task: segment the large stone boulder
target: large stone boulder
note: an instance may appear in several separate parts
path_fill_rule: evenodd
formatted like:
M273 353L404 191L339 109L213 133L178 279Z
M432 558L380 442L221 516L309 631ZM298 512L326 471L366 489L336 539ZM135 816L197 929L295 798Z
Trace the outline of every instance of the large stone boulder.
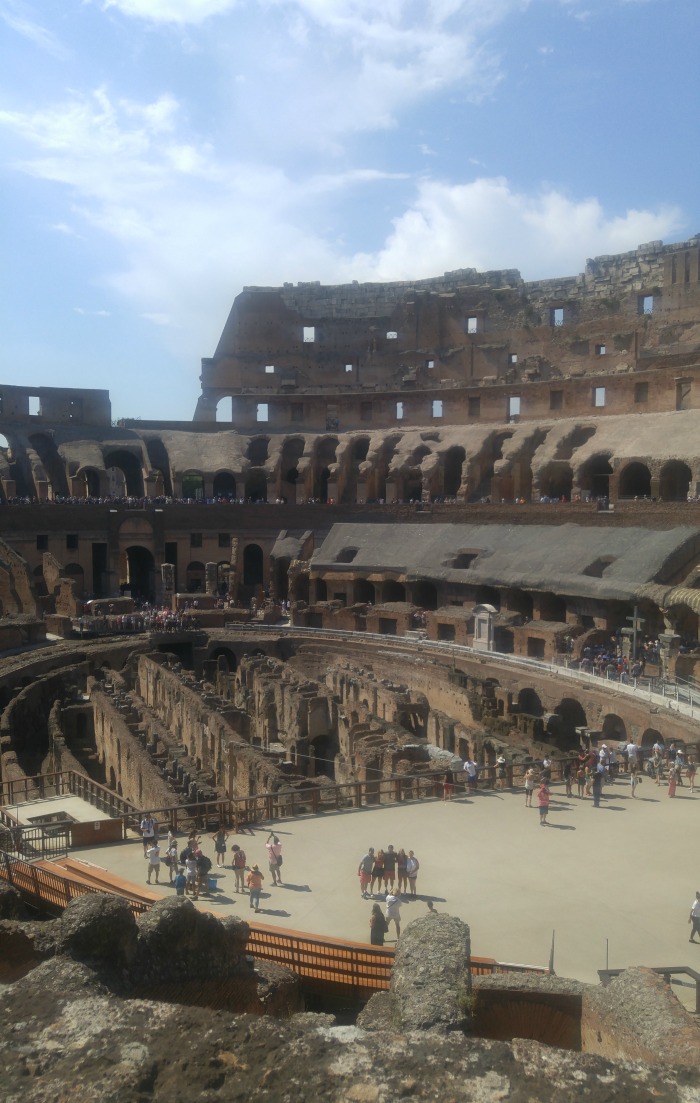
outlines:
M137 920L138 936L137 953L132 975L140 982L197 979L219 979L239 972L252 973L252 961L246 956L246 946L249 933L248 923L234 916L221 919L197 909L191 901L181 897L170 897L157 902Z
M138 934L135 920L126 900L102 894L90 894L71 900L54 926L57 940L57 951L83 962L96 964L103 970L121 974L132 965L136 957Z

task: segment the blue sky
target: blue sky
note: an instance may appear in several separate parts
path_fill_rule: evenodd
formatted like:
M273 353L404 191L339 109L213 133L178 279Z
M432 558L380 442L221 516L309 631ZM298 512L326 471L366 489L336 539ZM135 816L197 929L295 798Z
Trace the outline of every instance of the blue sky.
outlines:
M622 251L654 239L680 241L700 231L699 78L693 52L700 38L699 0L250 0L0 0L0 183L4 227L1 314L4 383L110 388L114 416L191 419L199 391L200 358L212 355L232 301L244 285L304 280L335 282L426 277L464 266L519 268L526 279L578 273L589 256Z

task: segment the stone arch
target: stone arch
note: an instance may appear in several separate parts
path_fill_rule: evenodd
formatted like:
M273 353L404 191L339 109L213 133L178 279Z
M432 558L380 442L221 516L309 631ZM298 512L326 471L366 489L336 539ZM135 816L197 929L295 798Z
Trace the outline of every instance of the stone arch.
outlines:
M519 711L528 715L535 716L542 716L545 710L538 693L533 687L527 687L519 691L517 702Z
M172 473L170 459L166 446L162 440L158 438L151 438L146 443L147 453L149 461L153 470L161 473L163 485L163 494L172 498L173 494Z
M267 501L267 478L264 469L251 469L246 473L245 484L245 495L246 499L250 499L254 502Z
M234 673L237 668L237 658L235 652L229 648L220 646L213 649L207 658L211 661L216 661L221 670L223 665L224 670L230 673Z
M236 480L234 475L229 471L218 471L214 477L213 484L213 494L214 498L220 498L235 499L236 495Z
M132 453L124 449L115 449L104 454L104 462L106 470L114 469L122 474L124 481L126 494L135 497L142 497L144 492L143 471L140 459Z
M576 730L578 728L584 728L588 726L585 710L579 701L575 698L563 698L553 711L560 717L562 738L566 740L566 746L561 749L572 749L580 745L580 737Z
M249 440L246 452L246 457L249 461L252 467L261 467L267 462L269 455L269 448L270 438L266 436L253 437Z
M619 474L618 493L618 498L646 498L651 496L651 473L646 465L638 461L633 461L625 466Z
M652 748L655 743L663 743L663 738L662 734L658 729L652 728L647 728L643 733L641 738L640 745L642 749Z
M294 504L297 499L297 488L300 478L300 474L298 465L305 449L305 441L303 437L294 437L285 439L282 449L280 463L280 488L282 496Z
M202 499L204 495L205 486L203 473L195 470L189 470L183 473L182 480L182 497L188 499Z
M219 398L216 404L215 417L215 421L219 423L232 423L233 419L233 399L230 395Z
M466 457L466 450L461 446L452 446L445 452L443 471L443 487L444 495L448 497L455 497L459 492L461 486L463 467Z
M582 490L588 492L594 498L609 498L609 480L613 472L608 453L599 454L593 456L583 464L579 472L578 481Z
M202 593L205 589L205 564L199 561L191 561L186 568L186 591L189 593Z
M604 741L619 742L627 739L627 730L624 720L618 715L613 713L605 714L602 727L602 737Z
M258 544L252 543L245 546L243 557L243 585L251 587L262 586L264 581L264 557L262 549Z
M78 471L78 476L82 481L86 497L101 497L101 483L100 474L95 468L84 468Z
M357 489L360 478L360 466L367 458L370 442L370 436L362 436L353 439L349 452L349 457L345 480L340 500L344 503L350 503L355 501L357 497Z
M29 442L37 454L40 460L55 495L68 495L68 485L64 463L59 454L55 441L47 435L42 433L34 433L29 436Z
M687 464L678 460L671 460L662 466L660 473L659 488L659 497L665 501L687 501L692 477L692 472Z
M540 475L539 484L540 497L546 497L559 500L570 500L573 486L573 473L570 463L556 463L548 466Z
M324 437L317 443L314 465L313 497L325 503L328 498L328 486L331 476L330 466L336 462L336 453L339 440L335 437Z

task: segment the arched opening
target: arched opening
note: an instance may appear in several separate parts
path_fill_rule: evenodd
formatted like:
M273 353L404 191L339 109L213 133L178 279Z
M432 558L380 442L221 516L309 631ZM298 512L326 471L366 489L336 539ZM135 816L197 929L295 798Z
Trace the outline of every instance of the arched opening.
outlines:
M213 494L214 498L236 499L236 481L234 475L227 471L220 471L215 475L213 483Z
M354 583L354 594L355 602L360 603L369 603L374 604L375 600L375 589L374 584L365 579L356 579Z
M84 592L84 571L81 565L76 563L69 563L64 567L62 572L64 576L73 580L75 584L75 592L78 597L83 596Z
M217 401L215 419L217 423L232 423L233 419L233 401L232 396L225 396Z
M205 565L198 561L193 561L188 564L186 571L186 591L189 593L200 593L204 591L205 587Z
M640 462L631 462L621 471L618 486L618 497L623 498L642 498L651 496L651 475L648 467Z
M540 497L544 497L559 500L563 499L570 500L572 494L573 480L573 473L571 467L567 462L550 466L541 474L539 483Z
M7 451L9 450L10 446L7 438L4 434L0 434L0 450Z
M246 456L252 467L261 467L267 462L269 454L269 438L265 437L257 437L250 440L247 447Z
M328 485L331 476L330 465L336 463L336 452L338 444L337 438L324 438L319 443L316 451L313 496L323 502L327 502L328 494Z
M434 583L424 580L420 580L413 583L412 588L412 603L425 610L435 610L438 606L437 590Z
M43 434L30 434L29 441L39 458L51 486L54 496L59 495L64 496L68 494L68 486L64 464L60 457L54 440Z
M463 465L466 457L466 453L464 448L460 446L455 446L448 449L445 455L444 464L444 468L443 487L445 496L453 497L457 495L461 486Z
M318 498L321 502L327 502L328 496L328 486L330 478L330 471L328 467L324 467L318 472L314 487L314 497Z
M92 468L86 468L79 472L79 475L82 480L84 492L86 497L99 497L101 493L100 478L98 471Z
M394 580L388 580L382 584L382 598L383 602L406 602L406 590L404 585Z
M404 483L404 499L409 502L420 502L422 498L423 485L421 472L414 469L407 474Z
M661 467L659 489L660 498L665 501L687 501L692 475L690 468L684 463L673 459Z
M231 673L235 673L237 666L237 659L235 654L230 648L222 647L217 647L212 651L208 657L210 661L216 661L219 669L225 672Z
M580 736L575 729L587 727L587 720L585 711L579 701L573 698L564 698L553 711L560 717L560 734L563 741L560 745L561 750L572 750L580 746Z
M204 497L204 477L202 473L197 471L192 470L184 473L182 477L182 498L189 499L202 500Z
M659 730L652 728L648 728L643 733L640 743L641 749L652 748L655 743L663 744L664 740L662 734Z
M243 585L251 587L259 586L263 585L264 573L264 560L262 548L256 544L247 544L244 550L243 559Z
M296 502L297 484L300 478L298 463L304 452L305 443L303 438L297 437L285 440L282 450L280 465L281 479L281 490L282 496L292 503Z
M608 457L604 455L597 455L592 457L582 466L579 478L579 484L582 490L586 491L594 498L609 498L609 479L613 472Z
M505 442L513 436L513 432L501 432L495 434L485 443L479 456L478 473L478 482L469 495L470 500L478 500L491 494L491 485L496 462L501 459Z
M354 440L351 447L345 481L342 492L341 499L342 503L354 502L357 497L357 489L360 475L359 467L366 460L369 448L370 441L369 437L361 437Z
M544 712L544 708L537 692L532 688L525 688L520 691L518 695L518 710L522 713L532 716L542 716Z
M622 718L615 714L607 714L604 719L602 729L602 737L604 741L616 741L620 742L627 739L627 735L626 726Z
M134 454L122 449L105 454L104 460L108 475L114 471L113 478L119 478L119 473L123 476L125 492L128 496L142 497L144 492L143 475L141 462Z
M125 553L126 569L126 578L120 581L121 590L128 590L135 599L153 601L155 597L155 565L153 555L149 550L142 546L135 545L127 548Z
M245 497L255 502L263 502L267 500L267 480L264 470L249 470L246 476L245 483Z
M511 589L506 591L505 598L506 607L509 611L519 613L525 622L531 620L533 615L533 599L531 595L519 589Z
M147 453L152 469L160 474L162 478L162 490L156 490L156 493L171 497L173 493L170 459L166 447L162 440L155 438L147 440ZM160 485L160 479L157 484Z

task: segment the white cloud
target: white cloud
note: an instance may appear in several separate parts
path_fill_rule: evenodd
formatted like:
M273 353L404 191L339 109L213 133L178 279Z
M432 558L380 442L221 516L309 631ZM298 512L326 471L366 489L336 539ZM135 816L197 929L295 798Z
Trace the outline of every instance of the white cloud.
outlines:
M519 267L526 279L572 275L582 270L586 257L634 249L639 243L675 235L683 224L679 209L671 207L654 210L629 210L621 215L606 214L597 198L573 199L551 188L533 196L517 192L503 178L482 178L466 184L448 184L427 179L421 183L414 203L396 219L384 247L374 254L356 254L348 268L357 279L386 280L425 277L462 266L480 269Z
M226 13L237 6L238 0L105 0L103 6L105 10L114 8L126 15L156 23L193 24L201 24L212 17Z
M0 5L0 19L12 30L32 43L40 49L59 60L65 60L71 55L59 38L40 23L33 19L28 7L13 0L5 0Z
M93 310L80 307L73 307L74 312L82 316L91 317L107 317L111 316L111 311L103 309Z

